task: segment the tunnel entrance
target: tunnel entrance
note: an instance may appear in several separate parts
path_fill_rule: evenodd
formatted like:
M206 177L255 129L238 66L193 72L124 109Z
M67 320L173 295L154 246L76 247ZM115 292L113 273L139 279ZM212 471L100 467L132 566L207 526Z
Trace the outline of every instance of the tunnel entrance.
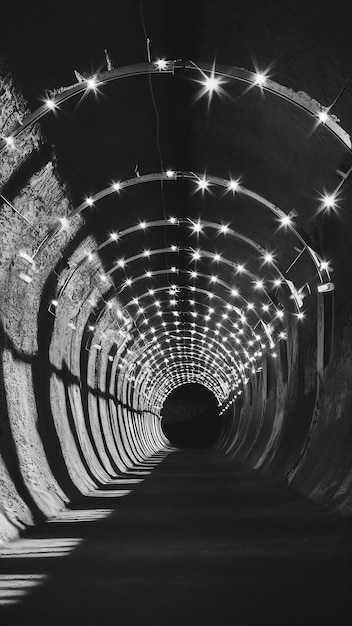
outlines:
M202 385L195 383L187 383L177 388L170 393L165 401L161 412L162 418L161 426L165 435L173 445L185 448L203 448L211 446L216 440L220 429L220 420L218 412L218 404L216 399L212 392Z

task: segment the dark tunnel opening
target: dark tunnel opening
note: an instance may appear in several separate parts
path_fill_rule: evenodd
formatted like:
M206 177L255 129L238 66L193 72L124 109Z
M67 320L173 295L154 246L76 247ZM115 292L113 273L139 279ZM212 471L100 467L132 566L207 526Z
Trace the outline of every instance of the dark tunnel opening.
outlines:
M201 384L195 383L188 383L180 386L175 389L169 394L164 403L162 410L162 430L164 434L173 445L182 448L195 448L199 449L209 447L214 444L220 432L221 420L219 417L218 405L215 397L213 393Z

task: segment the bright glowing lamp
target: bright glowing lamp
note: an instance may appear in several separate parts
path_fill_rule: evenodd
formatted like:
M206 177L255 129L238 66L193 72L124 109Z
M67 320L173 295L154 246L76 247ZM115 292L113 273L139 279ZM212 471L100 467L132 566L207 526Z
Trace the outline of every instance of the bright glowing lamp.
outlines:
M273 260L273 255L271 253L267 253L264 255L264 259L266 263L271 263Z
M327 111L325 110L323 110L318 113L318 119L320 123L324 124L328 121L329 117Z
M47 98L44 102L47 107L48 108L53 111L56 107L56 104L54 99Z
M238 181L234 180L230 180L228 184L229 190L233 191L234 192L238 190L239 185Z
M292 221L289 215L284 215L280 220L282 226L290 226L292 223Z
M66 229L68 227L69 223L68 219L64 217L62 218L59 219L59 220L61 224L61 228L64 229Z
M203 179L199 179L197 182L198 186L198 189L204 190L203 191L207 189L209 185L209 183L204 177Z
M9 136L5 138L6 145L10 148L14 148L15 142L14 143L14 138L11 136Z
M327 208L334 208L336 203L336 196L332 194L333 195L324 195L322 199L323 201L323 205Z
M266 81L266 76L264 73L260 72L256 72L254 75L254 84L260 87L262 87L265 85Z
M220 78L215 77L214 73L213 73L209 76L205 77L205 80L201 82L204 85L206 93L213 94L211 93L217 92L219 91L221 80L220 82Z
M97 87L98 84L96 79L94 76L86 80L87 88L88 90L92 90L95 91Z
M160 71L166 70L167 66L167 62L165 59L161 58L162 59L157 59L155 62L155 64Z
M193 231L197 233L200 233L202 229L201 223L198 220L198 222L193 224Z

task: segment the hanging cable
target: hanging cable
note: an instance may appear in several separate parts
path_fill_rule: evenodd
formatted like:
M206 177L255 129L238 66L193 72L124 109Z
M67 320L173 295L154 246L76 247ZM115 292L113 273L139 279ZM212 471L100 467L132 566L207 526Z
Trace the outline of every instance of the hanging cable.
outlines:
M334 107L337 102L340 98L343 93L349 84L352 78L352 72L351 72L347 79L329 108L329 110L333 107Z
M160 117L154 94L151 75L148 75L148 81L151 99L156 119L156 129L155 136L157 152L159 157L161 171L164 172L164 164L160 144ZM151 63L151 56L150 39L147 34L143 9L143 0L139 0L139 6L140 14L143 32L146 43L147 57L149 63ZM163 180L161 180L160 185L161 201L164 218L166 221L167 217L166 212L166 207L163 184ZM166 232L166 228L164 231L164 239L165 247L167 247ZM167 279L170 285L171 285L169 277Z

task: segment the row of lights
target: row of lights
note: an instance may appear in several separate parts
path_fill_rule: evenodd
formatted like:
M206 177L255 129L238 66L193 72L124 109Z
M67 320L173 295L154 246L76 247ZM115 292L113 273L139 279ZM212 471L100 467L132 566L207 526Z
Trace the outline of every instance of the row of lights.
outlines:
M147 224L144 222L142 222L140 228L141 226L144 230L146 228ZM271 255L266 258L267 263L272 261L272 257ZM257 284L258 289L264 286L261 284ZM285 335L281 334L281 338L283 338L283 336ZM144 311L139 310L140 313ZM302 315L303 314L300 314L300 318ZM122 262L121 265L123 265ZM219 260L218 258L217 260ZM280 314L279 315L280 317Z
M199 97L207 94L210 101L214 93L221 94L225 93L223 86L227 81L223 78L221 71L215 71L215 63L212 70L208 73L192 62L187 65L191 69L197 69L201 75L201 79L196 81L202 85L202 90ZM257 86L261 91L269 86L274 93L280 94L280 90L276 89L276 84L269 81L269 70L261 71L257 70L254 72L248 72L246 78L253 86ZM26 127L34 123L45 113L45 109L52 112L56 112L62 96L46 97L42 99L44 110L43 112L42 107L38 110L37 115L33 114L23 121L22 126ZM79 76L79 81L86 92L91 92L96 93L99 86L105 83L105 77L100 77L97 73L91 76L86 78ZM318 124L327 125L336 119L330 113L332 106L327 107L321 107L314 113ZM175 61L160 58L151 63L160 73L170 72L174 73ZM14 148L14 137L10 135L3 138L7 147ZM64 99L74 96L78 89L73 89L71 94L67 93L67 88ZM131 76L130 68L126 76ZM291 102L295 103L293 97ZM231 78L235 79L236 75ZM311 109L307 109L311 113Z
M281 336L283 337L283 333ZM163 353L162 350L161 353ZM160 345L159 348L160 350ZM208 354L208 356L209 356L209 355Z
M222 81L213 72L210 77L206 76L204 86L209 94L220 90ZM258 86L262 87L266 84L267 78L266 74L262 73L255 73L253 76L253 83ZM99 84L95 77L86 80L87 89L95 91ZM198 180L198 189L203 191L209 188L209 182L205 178ZM335 198L327 195L323 201L326 207L331 208L335 206ZM165 59L159 59L156 63L159 70L163 71L167 69L168 63ZM229 189L234 192L239 190L240 187L238 181L229 181ZM322 123L326 123L329 118L327 111L322 111L319 118ZM54 110L56 107L55 100L49 99L45 102L49 109ZM292 222L289 216L282 217L282 226L290 226ZM64 229L68 228L69 223L67 217L60 219L61 227ZM272 263L274 259L272 253L266 253L264 257L266 263ZM5 142L9 147L14 148L14 141L13 137L8 137ZM194 232L201 233L201 224L199 221L194 227ZM259 280L255 284L257 289L263 289L264 285L263 281ZM228 228L226 225L222 225L220 230L223 234L227 234ZM93 206L94 202L92 198L86 198L87 206ZM322 262L321 267L322 270L328 270L328 262ZM146 222L141 222L139 227L144 230L148 227ZM218 276L213 276L210 281L216 283L218 280ZM168 177L173 177L174 173L172 170L168 170ZM191 273L192 278L196 278L198 275L196 271ZM116 183L116 192L120 186ZM303 313L301 312L297 315L303 317Z

